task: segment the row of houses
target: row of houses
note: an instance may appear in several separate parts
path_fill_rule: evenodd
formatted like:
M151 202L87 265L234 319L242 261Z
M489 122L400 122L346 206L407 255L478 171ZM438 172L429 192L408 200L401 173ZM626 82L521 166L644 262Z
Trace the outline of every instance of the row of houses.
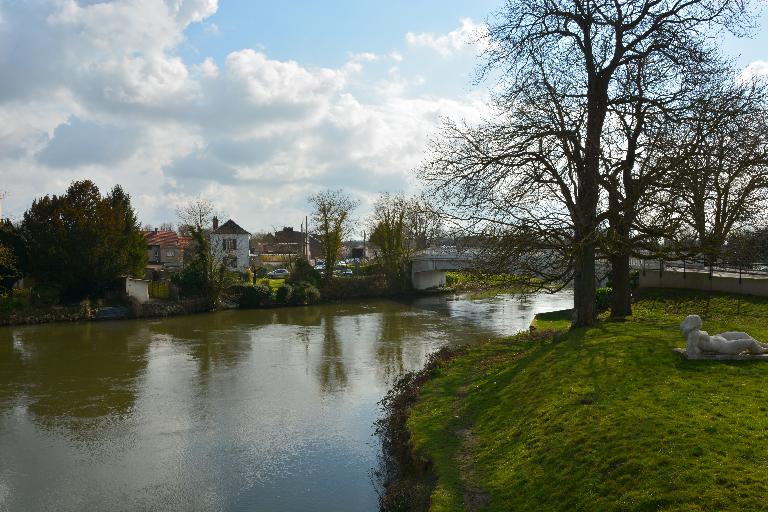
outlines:
M310 234L287 227L275 232L269 241L259 241L251 238L251 234L231 219L220 225L218 218L214 217L210 237L211 249L214 256L234 272L245 272L250 268L257 268L263 266L281 266L298 257L304 257L311 261L322 256L320 241ZM172 231L155 230L143 232L147 242L148 263L145 274L146 279L157 280L180 269L192 258L191 239ZM347 247L345 256L361 258L367 256L362 246Z
M179 235L176 231L156 230L144 231L143 234L147 242L147 250L148 262L145 273L147 278L156 280L164 274L174 272L182 268L192 257L192 253L189 249L192 242L190 237ZM215 257L224 263L227 267L233 271L245 272L251 266L250 255L250 233L244 229L231 219L220 225L218 218L214 217L212 229L210 235L211 250Z

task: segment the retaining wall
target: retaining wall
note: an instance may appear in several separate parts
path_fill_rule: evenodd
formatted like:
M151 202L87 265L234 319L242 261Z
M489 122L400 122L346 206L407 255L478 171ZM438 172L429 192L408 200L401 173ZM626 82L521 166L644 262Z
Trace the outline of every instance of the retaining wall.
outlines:
M640 274L639 284L640 288L666 288L687 289L707 291L715 291L739 294L761 296L768 296L768 278L764 277L746 276L739 278L738 274L715 274L710 277L709 272L668 270L661 272L654 270L647 270Z

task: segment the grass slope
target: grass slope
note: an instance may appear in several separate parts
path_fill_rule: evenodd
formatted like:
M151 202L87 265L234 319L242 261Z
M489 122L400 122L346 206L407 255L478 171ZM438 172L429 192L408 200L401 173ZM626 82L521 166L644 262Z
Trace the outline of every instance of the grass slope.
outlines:
M432 511L475 510L768 510L768 362L684 362L669 350L685 343L677 328L685 314L696 313L706 316L704 328L714 333L729 329L746 330L759 339L768 340L768 301L764 299L660 291L642 298L635 306L635 316L626 322L604 322L593 328L570 331L553 344L551 336L535 341L523 335L477 347L437 368L434 378L425 384L407 422L416 455L432 459L438 480L431 502ZM567 326L562 312L537 317L537 331Z
M535 291L529 278L524 278L511 274L484 274L475 272L463 271L446 272L446 285L453 288L458 292L468 292L468 297L472 299L477 299L490 298L502 294L530 293Z

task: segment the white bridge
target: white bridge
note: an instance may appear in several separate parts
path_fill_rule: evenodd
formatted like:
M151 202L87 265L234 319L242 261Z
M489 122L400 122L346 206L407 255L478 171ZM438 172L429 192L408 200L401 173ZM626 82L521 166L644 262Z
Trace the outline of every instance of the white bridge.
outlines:
M470 267L474 259L474 253L470 250L459 251L454 247L429 248L417 253L411 258L411 278L414 289L419 290L441 287L446 285L446 271L466 269Z

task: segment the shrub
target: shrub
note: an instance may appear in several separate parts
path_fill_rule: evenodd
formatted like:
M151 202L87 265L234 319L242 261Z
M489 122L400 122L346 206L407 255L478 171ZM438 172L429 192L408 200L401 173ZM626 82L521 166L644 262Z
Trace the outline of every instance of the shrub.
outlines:
M229 286L226 290L226 294L228 298L238 303L246 292L253 287L251 285L243 284L234 284L236 285Z
M60 292L58 288L44 285L36 285L32 290L32 301L35 306L40 307L50 307L59 304L60 300Z
M18 300L12 296L4 295L0 295L0 313L8 313L15 310L19 307Z
M311 284L306 282L304 283L299 283L294 285L290 299L290 303L296 305L301 305L314 304L319 302L321 295L319 290Z
M202 266L197 260L190 264L185 266L181 271L177 272L171 276L171 282L179 288L183 296L188 297L203 296L207 285L204 270Z
M383 273L382 266L378 263L369 263L357 265L354 270L356 276L370 276L379 274Z
M12 297L18 302L19 306L23 307L27 307L31 306L32 302L32 288L13 288L12 291Z
M251 308L255 308L268 306L272 300L272 294L270 289L268 286L260 285L254 285L256 286L245 287L239 299L239 307L244 309Z
M315 304L320 302L321 298L321 294L318 288L312 285L308 284L305 288L306 304Z
M283 284L278 288L276 292L275 299L276 303L281 304L286 304L290 303L293 291L293 287L288 284Z
M603 312L608 310L610 306L610 301L612 293L612 288L608 287L605 287L596 289L596 307L598 312Z
M381 275L375 275L373 276L354 276L350 278L333 278L330 283L322 283L322 287L320 290L321 296L326 300L339 300L355 298L381 297L393 294L389 287L385 276Z
M302 258L296 261L293 266L288 282L293 283L302 283L302 282L317 286L321 278L321 274L311 266L307 260Z

